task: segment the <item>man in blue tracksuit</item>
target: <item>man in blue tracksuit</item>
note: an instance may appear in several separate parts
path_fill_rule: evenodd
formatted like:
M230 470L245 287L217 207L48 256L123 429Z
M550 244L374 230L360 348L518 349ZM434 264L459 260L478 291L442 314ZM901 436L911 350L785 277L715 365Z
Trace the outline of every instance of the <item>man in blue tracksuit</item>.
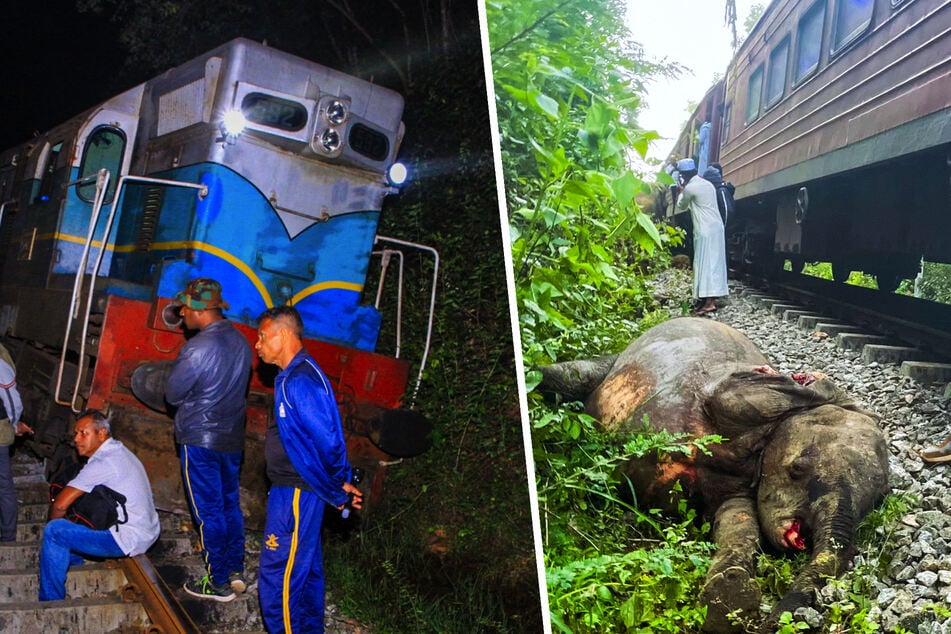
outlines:
M299 313L291 306L278 306L266 311L259 317L258 339L255 348L262 360L282 368L275 381L275 414L266 431L265 450L267 473L271 483L260 562L258 589L264 623L270 634L323 633L324 589L320 535L324 503L342 509L349 501L354 508L360 508L362 499L359 489L350 483L351 475L337 404L328 379L303 347L303 324Z
M175 415L175 439L179 446L185 493L195 519L207 573L200 579L187 581L184 586L186 592L199 598L228 602L247 587L243 578L245 539L239 496L239 473L245 440L246 394L251 370L252 352L247 339L222 315L229 305L222 300L220 283L210 278L197 278L189 282L184 291L175 296L186 330L199 331L185 343L173 364L165 386L165 396L168 403L178 408Z

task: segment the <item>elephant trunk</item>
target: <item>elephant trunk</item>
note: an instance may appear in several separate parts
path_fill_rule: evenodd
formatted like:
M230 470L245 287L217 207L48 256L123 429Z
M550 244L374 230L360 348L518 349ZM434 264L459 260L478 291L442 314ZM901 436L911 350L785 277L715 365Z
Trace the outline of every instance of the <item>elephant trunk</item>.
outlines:
M772 610L767 626L773 627L784 611L792 613L800 607L812 606L819 590L828 578L835 578L846 570L856 553L854 538L856 525L851 488L841 482L832 489L836 493L830 493L815 502L812 511L813 545L811 558L793 581L789 589Z

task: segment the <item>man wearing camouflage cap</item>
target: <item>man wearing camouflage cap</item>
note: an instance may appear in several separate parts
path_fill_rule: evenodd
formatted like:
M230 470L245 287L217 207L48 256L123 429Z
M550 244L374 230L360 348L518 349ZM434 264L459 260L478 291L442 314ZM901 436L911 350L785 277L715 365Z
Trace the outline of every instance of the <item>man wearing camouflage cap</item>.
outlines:
M185 343L173 365L166 384L165 397L169 404L178 408L174 418L175 440L179 444L185 493L195 520L207 572L203 578L186 582L183 589L191 595L223 602L234 600L236 592L244 592L244 529L239 500L239 472L244 444L246 392L250 376L252 353L248 341L222 314L229 306L222 298L221 284L211 278L197 278L189 282L183 291L175 295L186 331L199 331Z

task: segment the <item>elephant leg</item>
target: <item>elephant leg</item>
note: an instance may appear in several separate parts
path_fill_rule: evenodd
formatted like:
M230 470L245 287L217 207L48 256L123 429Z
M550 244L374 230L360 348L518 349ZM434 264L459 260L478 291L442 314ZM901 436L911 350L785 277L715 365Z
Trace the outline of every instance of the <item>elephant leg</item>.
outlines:
M536 389L540 393L547 399L554 402L583 401L593 392L609 373L618 357L617 353L590 359L557 363L552 365L538 368L542 376L542 380Z
M702 604L707 605L707 615L703 628L704 632L716 634L738 632L746 629L741 623L747 623L758 617L761 593L754 579L755 557L760 548L760 530L753 500L748 498L733 498L724 502L717 510L714 525L714 540L717 547L700 596Z

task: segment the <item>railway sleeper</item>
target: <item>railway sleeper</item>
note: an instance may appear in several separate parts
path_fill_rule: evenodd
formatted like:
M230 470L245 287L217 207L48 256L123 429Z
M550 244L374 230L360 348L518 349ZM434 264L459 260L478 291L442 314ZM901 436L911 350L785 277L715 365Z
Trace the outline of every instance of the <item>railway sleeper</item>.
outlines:
M17 541L0 544L0 632L91 632L106 634L164 634L200 632L246 633L263 631L254 583L246 594L227 604L199 600L187 595L181 588L186 579L202 574L203 566L196 547L197 538L188 520L174 514L161 512L162 533L157 543L150 549L147 559L90 561L70 569L66 583L67 600L38 603L38 566L40 545L48 509L48 486L43 475L43 464L22 452L17 452L12 459L19 506ZM252 565L256 563L258 553L248 553L247 561ZM255 575L253 569L248 577L253 580Z
M781 298L749 288L742 288L741 293L749 297L773 314L782 317L785 321L796 322L799 327L812 332L817 336L833 338L837 347L860 352L863 363L886 363L900 366L900 373L921 383L948 383L948 394L951 394L951 363L915 346L905 345L896 338L868 333L864 327L827 316L814 309L793 304L786 298Z

